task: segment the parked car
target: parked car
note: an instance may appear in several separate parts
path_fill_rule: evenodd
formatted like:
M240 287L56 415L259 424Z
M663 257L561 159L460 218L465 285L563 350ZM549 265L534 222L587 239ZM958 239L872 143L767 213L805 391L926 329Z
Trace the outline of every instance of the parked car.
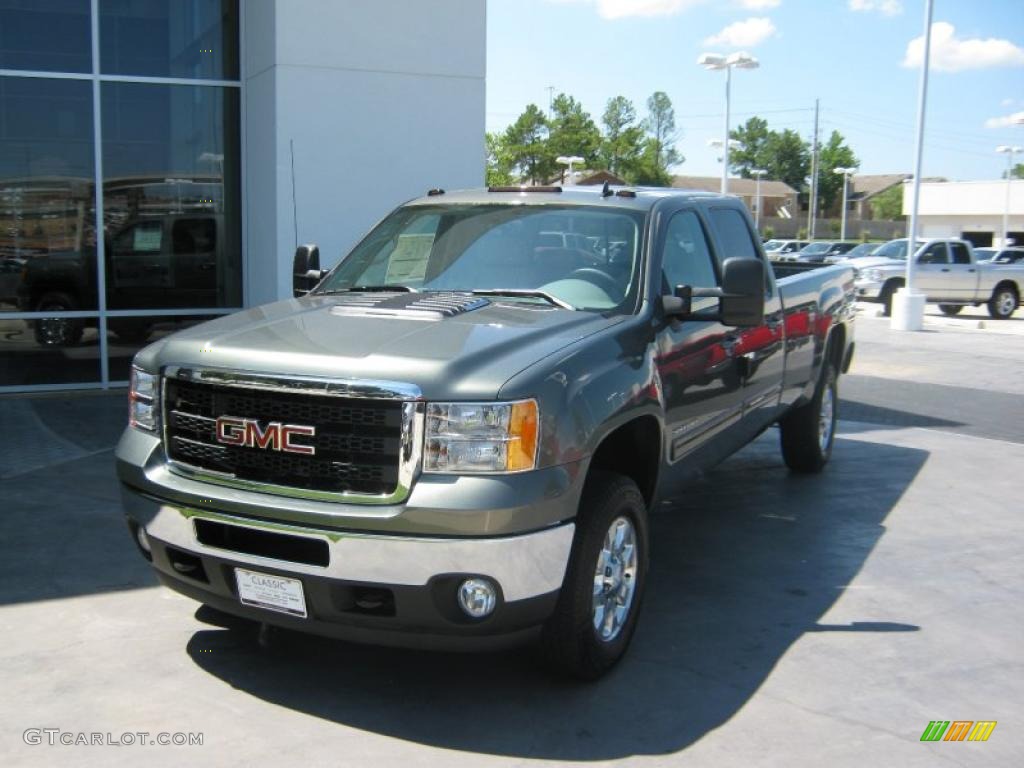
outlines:
M260 622L357 641L457 647L505 644L539 637L555 666L580 678L598 678L624 654L637 624L651 553L647 511L776 423L785 462L795 472L820 472L833 453L839 376L851 365L855 311L852 269L831 266L776 280L756 240L752 219L738 198L700 192L609 190L490 190L432 194L397 208L320 281L318 250L300 247L294 260L295 298L218 319L151 344L133 359L130 423L116 451L129 529L164 584L206 604ZM601 262L571 249L535 245L554 217L570 230L598 237ZM429 241L403 242L429 231Z
M925 241L915 252L914 285L917 290L925 293L929 302L938 303L941 311L948 315L956 315L966 306L979 306L986 303L991 317L995 319L1007 319L1017 310L1024 287L1024 265L979 263L969 242L958 239L933 239ZM892 298L896 290L905 284L906 260L906 241L902 241L904 258L893 257L887 262L878 263L866 268L858 268L856 286L858 299L883 303L885 315L891 314Z
M882 243L859 243L852 248L844 252L835 254L826 254L823 261L829 264L843 262L848 259L860 258L870 256L876 252Z
M1024 261L1024 247L1007 247L1002 249L992 248L975 248L974 250L978 261L987 263L998 264L1012 264Z
M840 256L853 249L857 243L841 241L817 241L808 244L795 255L795 261L807 263L825 263L827 258Z
M795 253L808 244L808 241L798 240L771 239L763 243L763 249L770 260L777 260L783 255Z

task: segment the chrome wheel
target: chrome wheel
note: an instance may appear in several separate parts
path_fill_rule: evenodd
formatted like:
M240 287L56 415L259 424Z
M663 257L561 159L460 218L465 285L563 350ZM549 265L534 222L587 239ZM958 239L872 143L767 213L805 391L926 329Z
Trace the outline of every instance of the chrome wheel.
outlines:
M832 436L834 420L834 389L830 381L826 386L822 396L819 414L819 448L823 453L827 451Z
M1000 315L1004 317L1009 317L1017 309L1017 296L1010 291L1002 291L997 298L997 308Z
M602 547L598 555L593 584L592 619L593 625L599 639L605 642L613 641L620 633L628 618L636 587L638 557L636 532L632 523L628 518L620 516L615 519L607 530Z

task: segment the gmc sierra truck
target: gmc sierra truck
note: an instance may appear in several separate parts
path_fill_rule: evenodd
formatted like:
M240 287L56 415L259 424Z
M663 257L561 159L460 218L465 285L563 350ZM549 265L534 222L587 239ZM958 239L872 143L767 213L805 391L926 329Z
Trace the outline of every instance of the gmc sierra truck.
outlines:
M987 305L990 316L998 320L1009 319L1019 306L1024 284L1024 265L979 263L970 242L957 239L933 239L919 242L915 255L914 288L926 295L928 302L937 302L944 315L955 316L966 306ZM894 292L905 285L906 259L906 238L888 242L862 264L855 264L857 271L856 289L859 300L881 302L885 316L890 314Z
M838 377L852 362L854 309L853 270L835 265L775 279L739 199L701 192L606 188L506 188L450 193L436 190L393 211L330 272L321 273L316 247L301 247L295 257L295 298L248 310L168 336L141 350L133 361L129 424L116 451L128 528L164 584L209 606L259 622L362 642L444 647L486 647L539 637L549 661L578 678L596 679L622 656L633 635L648 575L648 512L657 502L680 494L687 481L778 424L784 461L794 472L819 472L830 458L835 431Z

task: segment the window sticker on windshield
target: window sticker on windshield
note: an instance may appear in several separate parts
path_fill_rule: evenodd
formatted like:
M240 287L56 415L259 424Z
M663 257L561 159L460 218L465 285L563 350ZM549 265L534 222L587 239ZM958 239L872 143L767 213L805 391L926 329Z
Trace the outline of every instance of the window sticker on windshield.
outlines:
M133 251L140 252L159 252L161 248L162 232L162 228L159 223L154 226L139 226L134 229L133 236Z
M400 236L394 250L390 256L385 279L386 284L405 283L411 281L421 281L425 278L427 264L434 238L434 234L406 234Z

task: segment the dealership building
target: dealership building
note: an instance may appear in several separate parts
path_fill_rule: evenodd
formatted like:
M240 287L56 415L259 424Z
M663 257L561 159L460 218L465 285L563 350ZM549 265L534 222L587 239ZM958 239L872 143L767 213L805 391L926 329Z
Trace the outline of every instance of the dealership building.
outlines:
M435 188L480 186L484 175L485 5L478 0L380 0L372 2L293 0L0 0L0 392L95 388L124 385L134 351L178 327L291 295L291 256L297 244L318 242L324 265L331 266L375 221L400 202Z
M1024 180L1010 180L952 181L921 182L918 222L920 236L927 238L960 238L970 241L976 247L1024 245ZM909 216L913 205L913 184L904 183L903 213Z

